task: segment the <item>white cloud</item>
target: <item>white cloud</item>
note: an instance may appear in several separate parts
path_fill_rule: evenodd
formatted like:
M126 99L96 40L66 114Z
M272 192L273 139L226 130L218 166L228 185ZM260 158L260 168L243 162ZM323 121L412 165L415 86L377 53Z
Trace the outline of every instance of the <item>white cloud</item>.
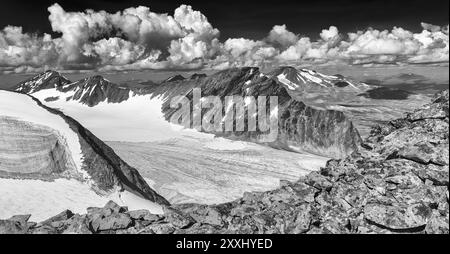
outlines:
M124 40L120 38L114 37L115 38L102 39L91 44L84 45L83 50L83 54L87 56L91 56L95 57L99 59L102 65L123 65L132 63L139 59L143 55L145 51L145 47L141 45L137 45L131 42Z
M225 41L223 48L233 57L236 58L243 56L248 57L248 56L253 50L256 47L261 43L258 42L253 40L242 38L233 38Z
M298 40L298 36L291 32L287 30L286 25L275 25L269 33L269 34L266 39L268 43L280 48L285 49L295 44Z
M423 22L422 21L421 25L424 30L427 30L433 32L439 32L441 29L441 27L436 25L431 24Z
M187 64L197 59L198 60L202 59L206 56L208 51L206 43L202 41L197 41L194 36L190 35L181 39L172 41L169 50L170 53L169 60L176 65L180 65Z
M213 27L208 21L206 17L202 13L198 11L194 11L191 6L182 5L176 9L174 15L174 19L184 28L192 33L196 35L197 39L206 40L210 40L219 37L219 30Z
M338 37L339 36L339 32L336 26L330 26L329 29L323 29L321 33L320 32L320 37L325 41L329 41Z
M366 30L340 34L337 27L331 26L322 30L318 35L317 40L301 36L287 29L286 25L275 25L268 33L266 37L259 40L243 38L229 38L222 42L219 39L220 31L209 22L206 16L187 5L182 5L176 9L172 15L152 12L148 6L131 7L116 13L88 10L81 12L66 12L58 3L48 7L50 23L53 31L61 34L56 39L48 34L39 35L24 33L21 27L8 26L0 30L0 71L17 72L30 72L48 68L69 69L127 70L136 69L185 69L208 68L221 69L236 66L272 64L344 63L349 64L393 63L404 64L431 63L449 63L449 26L438 26L421 22L423 30L415 33L396 26L391 30L378 30L370 28Z
M292 61L302 59L308 51L312 46L310 39L306 37L304 37L297 41L296 45L291 46L280 54L278 57L279 60L284 61Z
M361 55L398 55L411 53L411 49L414 51L418 49L409 47L406 41L394 36L386 30L384 31L373 30L369 30L364 33L353 33L349 34L350 41L350 45L347 50L348 54Z
M59 40L52 40L51 35L45 34L39 38L37 35L24 34L21 27L8 26L1 30L0 31L0 66L11 66L15 67L25 65L36 67L46 63L56 64L60 53Z

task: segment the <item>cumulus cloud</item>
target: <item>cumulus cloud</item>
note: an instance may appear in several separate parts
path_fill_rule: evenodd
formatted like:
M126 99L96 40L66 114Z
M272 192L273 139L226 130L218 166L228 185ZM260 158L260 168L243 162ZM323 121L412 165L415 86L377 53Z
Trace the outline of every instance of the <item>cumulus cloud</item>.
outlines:
M229 62L228 66L232 67L253 66L257 66L266 61L272 60L279 54L279 50L271 45L265 42L252 40L243 38L231 38L227 40L221 46L221 57L215 60L222 61L221 66L224 66L223 61Z
M334 26L330 26L329 29L325 29L320 33L320 37L325 41L329 41L338 38L339 34L338 28Z
M441 27L436 25L431 24L423 22L422 21L421 25L424 30L427 30L433 32L439 32L441 29Z
M266 39L269 43L274 45L275 46L285 49L292 45L294 45L298 40L298 36L292 32L288 31L286 25L275 25L269 33L269 34Z
M114 37L115 38L103 39L99 40L90 44L85 44L83 47L83 55L93 57L99 60L101 65L124 65L129 64L138 60L140 56L142 56L145 50L145 47L141 45L137 45L131 42L124 40L120 38Z
M448 32L446 35L439 27L439 31L433 28L434 32L428 30L424 30L420 33L413 33L400 28L394 27L391 32L387 30L381 31L370 29L365 32L351 33L349 35L348 47L345 52L348 56L352 56L359 59L373 56L382 57L391 61L400 61L408 63L441 62L448 62L449 48L449 43Z
M237 58L243 56L247 57L247 53L248 55L254 48L258 47L261 43L258 42L253 40L242 38L233 38L225 41L223 48L230 54L235 58Z
M414 33L399 27L395 27L391 30L378 30L370 28L364 31L351 32L345 36L341 35L336 27L332 26L328 29L324 29L320 34L320 40L312 42L308 37L300 38L295 45L291 46L277 56L280 61L301 61L326 62L333 63L340 62L349 64L386 63L410 64L429 63L448 63L449 51L448 27L440 27L422 23L424 30L419 33Z
M46 34L41 35L24 33L21 27L7 26L0 31L0 71L31 72L49 68L76 70L181 69L192 69L207 68L222 69L238 66L255 66L269 64L307 64L311 63L330 64L340 63L347 64L408 64L449 63L449 26L439 26L421 22L422 31L415 33L396 26L390 30L378 30L370 28L363 31L358 31L342 34L337 27L331 26L318 32L317 40L298 35L303 31L290 32L286 25L275 25L264 38L257 40L242 38L229 38L220 42L220 31L209 22L206 16L187 5L181 5L172 14L152 12L148 6L133 7L114 13L102 11L87 10L82 12L67 12L58 3L48 7L50 24L54 32L60 34L56 37Z
M24 34L21 27L9 26L0 31L0 66L18 67L24 65L28 65L35 66L42 65L42 63L57 64L59 54L61 49L59 40L52 40L51 36L47 34L40 36L29 34Z

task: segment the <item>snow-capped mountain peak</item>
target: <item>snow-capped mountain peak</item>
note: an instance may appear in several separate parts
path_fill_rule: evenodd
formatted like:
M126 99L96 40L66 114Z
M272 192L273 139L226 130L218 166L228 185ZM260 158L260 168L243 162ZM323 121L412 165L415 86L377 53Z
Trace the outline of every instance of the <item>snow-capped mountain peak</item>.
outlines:
M15 90L17 92L30 94L38 91L44 89L60 87L72 83L68 79L63 76L58 72L50 70L48 70L18 84Z
M351 89L361 91L365 90L366 86L365 84L353 81L340 75L329 75L323 74L313 70L303 68L301 69L297 69L293 67L282 67L277 69L271 73L271 76L279 82L286 86L289 90L295 90L322 89L326 90L329 89L341 89L347 86L346 90Z

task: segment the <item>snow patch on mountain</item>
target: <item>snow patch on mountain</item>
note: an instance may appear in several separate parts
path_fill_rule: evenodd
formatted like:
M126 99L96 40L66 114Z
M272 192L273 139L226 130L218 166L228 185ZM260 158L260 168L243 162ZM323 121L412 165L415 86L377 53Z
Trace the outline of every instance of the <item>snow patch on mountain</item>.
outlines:
M277 76L277 77L279 81L288 87L288 89L293 90L294 90L299 87L299 86L288 79L287 80L286 74L283 73Z
M46 98L57 97L58 99L53 101L45 102L47 106L58 109L80 121L89 129L102 140L129 141L133 142L148 141L155 141L170 138L176 136L177 131L180 127L172 125L164 120L161 110L162 100L158 98L151 98L151 95L137 95L130 91L130 98L120 103L109 103L105 101L100 103L93 107L68 99L72 95L53 89L46 89L33 94L37 98L44 102Z

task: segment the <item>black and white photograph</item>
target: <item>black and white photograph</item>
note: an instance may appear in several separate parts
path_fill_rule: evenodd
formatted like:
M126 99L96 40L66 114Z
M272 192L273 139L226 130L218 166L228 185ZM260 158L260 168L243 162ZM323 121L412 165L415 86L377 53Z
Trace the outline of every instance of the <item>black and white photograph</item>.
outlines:
M116 0L5 0L0 5L0 241L3 234L118 234L145 235L146 242L157 244L158 235L181 235L171 248L210 250L216 248L268 249L281 246L283 242L270 240L272 235L389 234L449 234L449 0L443 0L326 0L288 1L224 0L220 1ZM206 242L208 235L222 235L221 241ZM191 241L190 234L206 241ZM256 238L245 239L245 235L260 235ZM229 235L241 235L238 241Z

